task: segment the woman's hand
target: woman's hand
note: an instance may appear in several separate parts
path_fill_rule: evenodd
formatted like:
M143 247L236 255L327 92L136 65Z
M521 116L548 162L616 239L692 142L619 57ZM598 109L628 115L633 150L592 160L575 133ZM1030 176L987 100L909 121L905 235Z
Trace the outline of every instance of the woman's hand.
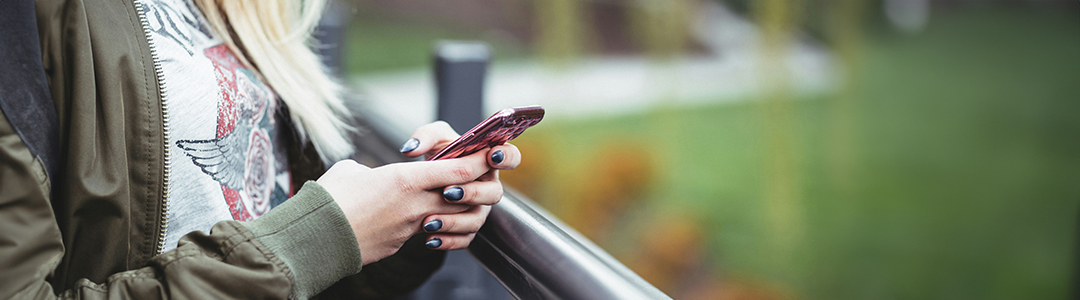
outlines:
M317 182L330 193L349 221L360 247L364 265L375 262L395 253L408 238L422 230L433 232L426 244L431 248L445 250L465 248L487 217L490 207L501 199L502 189L496 169L512 169L518 165L520 154L513 145L502 145L461 158L435 161L396 163L372 169L350 160L335 163ZM442 121L420 127L413 136L416 146L410 151L403 151L408 156L414 157L427 153L434 153L456 138L457 134Z
M424 219L423 231L430 233L426 245L430 248L446 250L462 249L468 246L488 216L491 206L500 200L503 192L501 183L498 178L498 170L508 170L516 168L520 162L520 153L516 146L509 144L504 144L474 154L483 153L491 170L473 181L465 184L447 186L442 191L447 202L471 206L467 211L451 214L434 214ZM400 152L409 157L423 156L428 157L440 151L459 136L446 122L440 121L422 126L415 131L411 139L403 145ZM468 201L468 199L487 199L495 201Z

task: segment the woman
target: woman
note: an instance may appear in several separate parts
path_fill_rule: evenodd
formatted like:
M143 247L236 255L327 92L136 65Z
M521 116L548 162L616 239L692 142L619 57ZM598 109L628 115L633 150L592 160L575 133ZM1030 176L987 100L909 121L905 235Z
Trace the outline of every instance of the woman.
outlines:
M322 70L318 60L305 43L324 5L323 1L289 0L146 0L140 1L38 0L36 9L43 61L60 122L63 171L49 177L5 119L0 122L0 298L285 298L334 297L385 297L412 289L440 264L444 250L465 248L503 192L496 171L516 167L521 155L513 145L504 145L460 159L394 164L372 169L345 159L352 153L339 88ZM413 158L436 151L458 136L444 122L421 126L401 151ZM326 162L337 162L326 171Z

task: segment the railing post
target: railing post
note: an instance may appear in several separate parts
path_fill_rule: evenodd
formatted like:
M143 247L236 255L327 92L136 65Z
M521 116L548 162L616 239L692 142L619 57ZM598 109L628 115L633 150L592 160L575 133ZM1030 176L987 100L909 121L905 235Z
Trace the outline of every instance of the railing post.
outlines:
M437 119L448 122L457 132L464 132L483 120L483 92L485 73L490 60L490 51L488 45L478 42L441 42L435 48L435 75L437 91ZM448 251L444 266L407 299L509 299L510 295L502 285L489 273L465 250Z
M437 119L448 122L457 132L464 132L483 120L483 92L486 70L490 60L490 49L486 44L478 42L469 42L448 41L437 44L435 51L435 73L437 92Z

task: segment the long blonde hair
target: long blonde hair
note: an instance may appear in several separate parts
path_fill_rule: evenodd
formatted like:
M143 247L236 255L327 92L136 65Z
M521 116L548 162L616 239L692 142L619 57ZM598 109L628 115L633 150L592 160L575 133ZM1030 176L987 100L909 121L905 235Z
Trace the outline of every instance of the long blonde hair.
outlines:
M346 158L355 150L348 139L348 132L355 130L344 120L350 116L342 100L343 87L328 75L326 67L308 45L312 33L328 0L195 0L211 25L222 37L227 45L244 65L259 73L278 95L289 109L302 141L311 140L321 158L327 163Z

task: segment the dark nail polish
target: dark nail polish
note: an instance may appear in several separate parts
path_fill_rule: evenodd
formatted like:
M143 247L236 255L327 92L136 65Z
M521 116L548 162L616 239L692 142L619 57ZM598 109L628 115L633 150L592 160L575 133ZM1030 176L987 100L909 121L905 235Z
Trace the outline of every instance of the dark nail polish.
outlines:
M444 190L443 195L447 200L452 201L458 201L463 198L464 192L462 188L454 186L456 187L451 187Z
M491 156L491 160L496 164L500 164L504 159L504 154L502 150L496 150Z
M415 150L419 145L420 144L418 139L414 138L413 138L404 143L400 150L398 150L402 153L406 153Z
M437 238L433 238L427 242L426 241L425 246L431 249L434 249L439 247L443 244L442 243L441 239Z
M437 231L441 229L443 225L442 221L438 219L435 219L423 225L423 229L428 232L433 232Z

